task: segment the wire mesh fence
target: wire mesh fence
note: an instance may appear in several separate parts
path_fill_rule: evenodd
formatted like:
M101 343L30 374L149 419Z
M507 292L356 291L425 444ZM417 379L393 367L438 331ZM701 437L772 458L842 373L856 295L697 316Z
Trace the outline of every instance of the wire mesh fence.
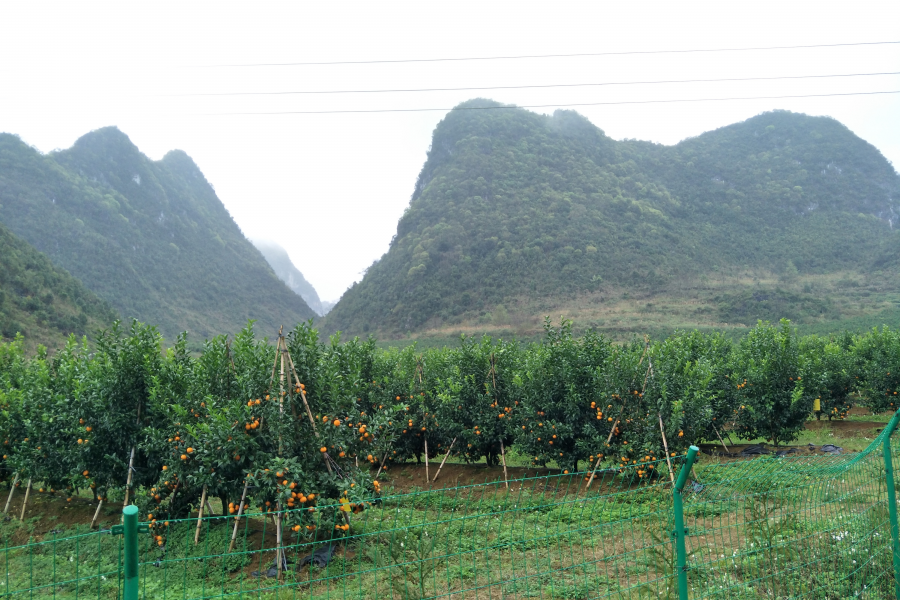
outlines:
M665 460L600 471L587 490L588 472L422 491L378 498L359 504L319 505L304 526L287 526L294 511L250 512L240 517L213 517L197 518L158 523L139 537L139 595L143 598L315 598L467 599L472 598L680 598L678 576L684 577L688 598L770 599L795 598L887 598L895 595L888 481L882 445L888 428L863 452L839 456L790 455L718 462L711 457L692 467L684 456L672 458L675 474L683 469L684 569L679 568L678 550L679 512ZM118 598L122 595L123 538L106 532L92 532L3 547L4 595L13 598ZM895 438L888 446L896 465L898 446Z

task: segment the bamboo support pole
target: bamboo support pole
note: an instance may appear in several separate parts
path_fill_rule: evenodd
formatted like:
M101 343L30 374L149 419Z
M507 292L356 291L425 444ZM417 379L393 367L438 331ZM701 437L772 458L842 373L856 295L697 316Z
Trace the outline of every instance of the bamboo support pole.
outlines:
M133 476L133 468L135 453L135 446L132 446L130 456L127 474L126 487L123 505L123 507L128 506L129 501L130 489L132 484Z
M300 389L301 397L309 420L317 436L315 420L314 419L306 397L305 391L301 386L292 358L288 351L287 356L291 372L294 378L296 387Z
M384 466L389 454L390 450L389 450L387 451L386 451L379 467L373 479L377 480L378 477Z
M666 457L671 482L674 486L675 481L674 474L671 462L667 441L664 430L664 425L661 413L658 413L660 429Z
M501 460L503 468L504 478L506 488L509 488L507 469L505 459L505 451L503 443L501 439L500 443L501 453Z
M202 525L204 506L206 503L207 489L207 485L205 484L202 491L202 496L198 513L197 523L195 533L195 541L194 539L195 547L199 542L199 538Z
M238 531L238 528L245 502L250 479L245 478L245 483L242 494L236 517L235 518L235 523L229 547L228 552L232 552L235 544Z
M103 504L103 500L101 498L98 502L98 505L95 511L93 518L91 522L90 529L94 528L99 517L101 509Z
M281 332L279 332L279 336L278 349L280 356L279 391L279 412L281 416L281 420L283 423L284 407L284 398L285 394L284 385L285 365L284 352L282 347L283 343L283 336L281 336ZM279 428L279 444L278 453L281 457L283 453L283 437Z
M432 482L436 481L439 475L441 470L450 454L453 446L457 438L454 438L451 443L436 473L435 477Z
M430 481L429 468L428 447L427 440L427 436L424 440L425 461L426 475L426 482Z
M25 496L22 507L20 517L20 521L24 521L25 514L27 505L32 487L32 480L33 479L29 478L26 489Z
M17 485L19 481L19 475L20 474L16 473L14 480L11 486L10 491L3 513L4 515L8 514L12 498Z
M591 486L602 458L605 454L605 452L599 454L593 468L589 479L584 488L586 492ZM619 415L615 421L606 442L606 446L609 446L613 436L620 421L622 414L624 411L624 403L620 410Z
M317 430L316 424L306 397L305 391L301 386L294 363L285 343L284 346L284 353L287 357L291 375L293 375L294 381L296 386L300 391L301 398L307 415L316 437L319 438L319 434ZM330 474L334 471L327 459L323 456L324 462Z
M730 453L730 452L724 441L720 435L715 426L716 425L712 425L713 428L715 433L716 433L717 437L722 444L724 449L725 449L726 453Z
M283 559L283 553L282 546L283 542L282 535L282 515L281 510L282 506L280 500L277 504L276 529L276 551L277 573L276 581L280 580L282 575Z
M133 475L135 452L135 446L133 445L131 449L129 462L126 481L126 487L124 499L123 508L128 506L130 491L133 479ZM140 427L141 409L143 405L139 404L137 411L137 421L136 423L139 429Z

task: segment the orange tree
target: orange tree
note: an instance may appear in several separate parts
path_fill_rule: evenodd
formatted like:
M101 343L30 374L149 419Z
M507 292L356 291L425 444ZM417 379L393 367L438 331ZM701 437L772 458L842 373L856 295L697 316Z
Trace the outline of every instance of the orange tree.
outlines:
M519 433L517 444L522 452L532 457L535 464L545 465L552 460L562 467L577 470L579 461L589 460L595 450L603 446L597 426L599 408L617 392L598 386L597 370L602 370L613 352L612 344L591 330L578 340L573 337L571 321L563 320L559 327L553 327L548 318L544 323L545 337L542 344L533 344L524 352L520 375L516 382L519 388L520 412L516 425ZM612 425L611 421L606 428L607 434Z
M475 462L484 458L489 466L499 465L501 450L507 451L517 438L518 390L514 383L519 365L519 349L518 344L500 341L495 342L485 335L480 342L462 336L459 349L446 350L449 363L439 384L439 402L436 411L446 437L456 441L455 452L469 462Z
M708 338L698 332L686 333L678 332L662 341L651 344L637 374L643 376L643 381L627 395L624 423L620 425L621 433L615 438L619 443L612 458L622 466L656 460L664 457L667 450L671 456L685 452L689 446L713 437L712 428L716 418L723 418L732 412L728 409L731 396L727 388L728 374L720 360L721 338ZM652 475L648 470L639 469L637 474L642 477ZM631 350L632 361L637 351L637 347Z
M782 319L778 327L761 321L743 337L733 353L732 380L736 389L736 401L740 403L735 409L736 431L745 439L762 438L776 445L796 439L812 409L814 396L803 383L799 338L788 320Z
M900 388L900 332L883 325L881 329L875 328L866 335L859 337L852 349L857 374L853 376L861 393L861 403L874 414L897 409L900 403L897 399Z
M161 338L155 328L132 321L127 334L117 321L110 330L101 332L96 343L96 348L83 374L71 388L72 404L70 422L77 429L78 437L70 433L69 440L78 453L78 461L81 472L87 471L97 490L123 492L128 478L128 467L132 465L132 489L154 483L159 467L157 460L141 442L143 429L158 423L163 416L157 405L151 402L151 389L162 362Z
M26 360L24 349L24 339L20 334L10 342L0 342L0 440L2 440L2 459L0 473L0 481L7 480L12 481L15 476L15 470L11 464L12 448L16 446L14 441L19 433L21 424L20 420L23 398L23 390L26 383L31 362Z
M399 350L394 349L384 352L377 358L370 395L371 410L379 419L379 431L384 442L378 452L387 452L392 461L403 461L413 457L420 463L424 453L427 440L429 458L435 457L449 445L450 441L438 413L439 400L437 396L439 383L444 377L448 362L448 352L444 350L431 350L417 355L415 345Z
M18 365L17 374L9 373L4 394L4 461L12 472L19 475L22 487L28 479L34 481L36 490L40 488L40 482L47 482L47 486L52 489L69 487L73 465L70 453L60 452L58 447L60 430L68 427L67 419L53 414L58 405L65 406L65 395L61 396L54 387L50 361L44 348L39 346L37 355L33 359Z
M246 484L249 502L263 510L286 509L285 526L299 535L313 535L316 520L315 505L320 498L359 497L371 493L374 483L356 468L356 453L367 443L366 426L359 421L351 391L356 388L345 363L347 353L353 350L340 345L335 338L327 349L318 344L315 331L303 324L291 333L287 347L300 359L293 362L307 382L296 382L287 356L265 341L256 340L250 324L230 345L224 337L208 342L201 357L192 359L179 350L169 357L156 402L169 406L167 428L148 433L148 442L165 461L156 485L148 490L147 512L155 511L154 517L181 515L198 504L203 488L222 499L223 512L235 513ZM311 423L301 398L305 391L312 410L320 410L316 424ZM281 377L283 355L285 377Z
M153 402L166 416L163 426L145 429L145 444L160 465L155 483L145 490L145 510L156 516L185 516L192 506L198 506L204 487L208 496L219 497L224 511L240 499L247 474L259 452L265 417L275 412L272 400L266 400L264 375L274 354L270 346L255 342L251 327L237 335L233 348L224 335L207 341L200 356L195 359L187 355L184 336L168 352L153 389Z
M851 394L855 393L856 381L855 357L850 350L854 340L849 333L835 340L814 336L808 336L801 339L800 343L802 380L805 388L809 393L820 400L821 413L817 417L824 415L831 419L844 419L853 405ZM896 402L892 397L890 402Z

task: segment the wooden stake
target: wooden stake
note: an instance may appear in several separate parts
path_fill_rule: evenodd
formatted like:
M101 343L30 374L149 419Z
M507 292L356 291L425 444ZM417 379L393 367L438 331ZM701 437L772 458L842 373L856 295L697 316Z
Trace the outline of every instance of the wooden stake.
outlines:
M504 478L506 488L509 488L506 463L505 462L505 451L503 443L501 439L500 443L501 451L501 461L503 466Z
M29 478L27 485L24 501L22 507L20 518L20 521L24 521L24 519L27 503L29 499L30 493L32 486L32 480L33 479Z
M429 470L428 447L427 440L427 436L424 440L425 459L426 473L426 482L430 480Z
M239 523L241 518L249 483L249 479L245 477L245 483L236 517L235 518L235 523L228 551L230 553L234 547L237 535Z
M284 353L282 349L283 338L280 330L279 335L278 348L280 356L279 392L279 410L282 422L283 422L284 408L283 402L285 393L284 388L285 361L284 357ZM279 447L278 452L279 456L282 456L283 450L283 438L279 430Z
M658 413L659 421L663 443L664 443L665 454L671 481L674 486L674 474L673 469L671 463L667 441L664 430L664 426L662 418L660 413Z
M292 358L288 351L287 356L289 363L291 372L294 378L296 387L301 389L301 397L309 420L317 437L316 425L306 398L305 390L301 387Z
M587 491L590 487L595 477L596 471L600 463L605 452L598 455L590 477L584 489ZM606 442L606 446L608 446L616 430L618 424L624 411L624 402L620 409L620 413L614 423Z
M202 491L202 496L198 514L197 524L195 534L195 545L197 545L199 541L200 531L201 531L204 506L206 502L207 489L207 485L205 484Z
M300 389L301 398L310 423L317 439L319 436L316 425L316 424L306 397L305 390L301 387L292 358L285 344L284 350L284 354L286 354L291 373L294 379L296 387ZM329 473L334 472L327 458L323 454L323 459Z
M457 438L454 438L451 443L440 465L432 482L436 481L443 466L449 456L453 446Z
M378 477L384 466L390 450L386 451L379 467L373 479L377 480Z
M281 503L280 500L277 504L276 529L276 542L277 546L276 550L277 572L277 580L280 580L282 575L282 541L282 522Z
M17 484L19 480L19 475L20 474L16 473L14 480L11 486L10 492L3 512L4 515L8 514L9 509L12 498Z
M717 437L722 444L724 449L725 449L726 453L730 453L722 438L715 427L715 425L712 425L713 428L715 433L716 433Z
M100 512L103 504L103 500L101 498L98 502L97 510L96 508L90 527L90 529L93 529L99 517Z
M126 490L124 499L123 508L128 506L131 485L133 478L133 466L135 454L135 446L132 446L127 474L126 486ZM140 421L142 405L139 403L137 411L137 425L140 429Z
M130 488L132 483L133 471L133 467L135 452L135 446L132 446L130 454L130 457L127 474L126 488L123 506L124 507L128 506L130 492Z

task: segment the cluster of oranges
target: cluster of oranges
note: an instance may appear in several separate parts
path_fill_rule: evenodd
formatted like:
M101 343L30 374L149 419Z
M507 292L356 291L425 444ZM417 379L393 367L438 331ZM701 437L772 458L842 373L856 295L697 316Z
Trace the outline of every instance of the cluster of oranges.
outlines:
M155 486L151 488L150 492L153 498L158 504L165 500L172 492L173 494L178 485L178 476L173 474L171 483L169 480L164 481L162 485L158 487Z

